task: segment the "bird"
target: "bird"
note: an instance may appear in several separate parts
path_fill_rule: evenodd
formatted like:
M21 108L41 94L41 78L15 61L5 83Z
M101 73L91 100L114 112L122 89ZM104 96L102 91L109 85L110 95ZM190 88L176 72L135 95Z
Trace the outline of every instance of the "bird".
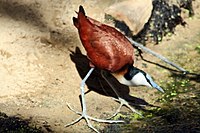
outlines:
M113 27L109 26L98 21L86 15L85 10L81 4L77 13L78 17L73 17L73 25L77 28L81 42L86 51L88 59L89 59L90 63L89 63L91 68L83 79L80 86L81 96L82 112L78 112L73 109L68 105L69 109L80 115L76 120L66 125L66 127L72 125L76 123L81 119L85 119L88 126L96 132L99 131L91 125L90 120L93 120L99 122L116 123L125 122L120 120L105 120L94 118L88 115L86 105L84 93L85 82L89 77L95 68L102 70L101 72L102 76L108 83L116 94L118 98L118 100L124 103L122 99L116 90L112 85L112 84L106 77L104 73L107 72L111 73L120 83L129 86L145 86L155 88L159 91L164 92L162 88L154 82L150 75L138 68L134 67L134 48L128 39L120 32ZM129 106L126 102L125 105ZM136 110L131 110L134 111Z

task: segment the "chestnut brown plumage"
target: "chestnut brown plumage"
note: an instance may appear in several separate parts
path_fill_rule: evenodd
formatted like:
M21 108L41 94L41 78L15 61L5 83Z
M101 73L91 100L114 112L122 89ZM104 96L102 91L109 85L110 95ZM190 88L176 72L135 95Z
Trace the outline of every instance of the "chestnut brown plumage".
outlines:
M117 71L123 67L128 64L133 65L134 57L134 50L132 45L131 44L123 34L118 31L114 28L104 24L102 24L99 22L86 16L83 8L80 5L80 9L78 13L78 18L73 17L73 21L75 26L78 30L81 41L83 45L87 52L88 57L91 62L95 67L113 72Z
M109 123L122 122L124 121L107 120L103 120L94 118L87 115L85 99L84 94L84 89L85 83L88 78L91 74L95 67L109 72L121 83L125 85L131 86L135 86L144 85L149 87L153 87L157 89L162 92L163 92L162 88L157 85L148 74L141 70L133 66L134 60L134 49L132 45L126 37L121 33L114 28L107 25L103 24L98 21L86 16L84 10L82 6L79 7L79 12L77 12L78 16L77 18L73 17L73 22L74 26L78 29L80 39L87 53L88 58L90 62L91 69L90 70L82 81L80 89L81 89L81 94L82 112L75 112L81 116L72 123L65 125L67 126L71 125L77 122L81 119L84 118L90 128L97 132L98 132L90 123L89 119L94 120L100 122L107 122ZM120 96L116 90L105 76L101 70L102 76L108 83L116 94L120 102L130 108L134 112L139 113L134 109L123 99ZM117 114L119 110L118 110L113 116ZM71 109L69 105L67 106Z

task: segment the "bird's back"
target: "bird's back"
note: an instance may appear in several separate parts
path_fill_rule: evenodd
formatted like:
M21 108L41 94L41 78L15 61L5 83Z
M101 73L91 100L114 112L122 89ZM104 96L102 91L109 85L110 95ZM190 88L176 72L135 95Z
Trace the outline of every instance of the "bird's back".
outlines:
M133 46L131 44L122 33L121 33L112 27L102 24L99 22L93 19L86 16L84 10L82 6L79 6L78 18L73 18L74 25L77 27L81 41L87 52L87 54L92 64L96 67L113 72L120 70L122 67L128 64L133 64L134 52Z

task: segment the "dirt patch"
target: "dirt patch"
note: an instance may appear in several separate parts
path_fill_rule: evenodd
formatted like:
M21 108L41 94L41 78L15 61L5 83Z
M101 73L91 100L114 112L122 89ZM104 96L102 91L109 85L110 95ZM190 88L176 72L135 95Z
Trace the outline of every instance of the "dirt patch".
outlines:
M30 120L33 125L45 132L88 132L92 131L85 126L85 121L82 121L75 125L64 129L64 125L79 117L67 108L67 103L69 103L78 110L81 110L79 95L79 87L82 77L87 73L88 67L87 60L85 56L85 52L79 40L76 29L73 27L71 18L76 15L74 10L77 10L80 3L84 6L90 16L99 20L103 20L104 14L100 11L114 1L92 1L84 2L80 0L72 1L71 0L65 1L49 0L43 1L37 0L33 1L21 0L11 0L13 1L1 0L0 5L0 57L0 111L5 113L9 116L14 116L18 115ZM146 45L155 51L169 58L190 70L194 72L198 72L199 58L193 61L193 57L199 57L194 51L195 47L199 44L200 26L200 9L196 7L194 18L187 18L185 19L188 24L186 28L180 26L176 30L176 34L165 38L163 42L158 45ZM88 113L97 118L105 118L114 113L119 105L109 97L102 90L100 83L105 84L104 89L109 88L99 75L97 70L90 79L88 88L95 90L90 92L86 96L86 100L88 109ZM155 94L156 90L149 90L144 87L134 88L130 88L119 86L124 88L126 94L128 94L129 98L145 104L145 100L152 104L155 104L155 99L160 96ZM149 63L142 61L140 58L135 65L145 70L153 76L157 82L165 82L169 72L166 70ZM144 58L158 62L160 61L144 53ZM103 129L105 124L94 124L99 129ZM194 66L184 65L184 62L192 62ZM78 52L70 52L75 50L77 46L82 53ZM178 55L182 58L182 54L186 55L181 59L173 55ZM128 112L124 107L121 111Z

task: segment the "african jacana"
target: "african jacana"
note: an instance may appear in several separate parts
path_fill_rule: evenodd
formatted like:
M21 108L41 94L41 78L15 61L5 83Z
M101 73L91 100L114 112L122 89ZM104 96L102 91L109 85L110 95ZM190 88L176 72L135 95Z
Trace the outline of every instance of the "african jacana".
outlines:
M89 120L90 119L100 122L107 122L111 123L118 122L122 122L124 121L104 120L93 118L87 115L86 109L86 105L84 95L84 89L85 83L88 78L94 69L96 67L100 69L105 70L109 72L122 84L129 86L138 86L143 85L149 87L153 87L162 92L164 92L161 87L158 86L147 73L133 66L134 60L134 48L125 36L114 28L99 22L98 21L86 16L83 7L79 6L78 18L73 17L73 22L74 26L78 29L80 39L87 53L88 59L90 60L90 64L91 68L81 83L81 94L82 108L82 112L75 112L82 116L71 123L66 125L67 126L71 125L77 122L84 117L89 127L93 129L94 131L98 132L91 124ZM103 74L102 75L112 88L117 95L120 100L120 98L116 91L105 77Z

